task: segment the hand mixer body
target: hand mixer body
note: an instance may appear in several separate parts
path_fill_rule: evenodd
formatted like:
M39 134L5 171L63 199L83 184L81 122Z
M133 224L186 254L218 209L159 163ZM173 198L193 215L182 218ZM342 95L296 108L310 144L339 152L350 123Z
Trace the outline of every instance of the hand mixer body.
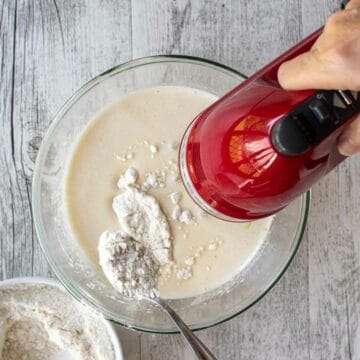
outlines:
M271 215L280 210L305 191L315 182L344 159L337 151L336 141L345 124L352 119L360 106L357 93L330 91L284 91L277 82L277 70L282 62L309 49L320 33L319 30L219 100L200 114L189 127L182 141L180 153L180 167L185 186L196 202L207 211L220 218L233 221L248 221Z

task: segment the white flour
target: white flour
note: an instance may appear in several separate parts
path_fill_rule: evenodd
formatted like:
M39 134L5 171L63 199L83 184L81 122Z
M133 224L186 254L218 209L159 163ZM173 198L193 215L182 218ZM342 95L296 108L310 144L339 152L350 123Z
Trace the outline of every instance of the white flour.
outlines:
M172 259L171 248L170 229L166 218L160 207L159 202L152 196L147 194L145 189L154 188L153 183L157 182L157 174L148 174L140 189L136 183L138 176L137 170L129 167L120 178L118 182L118 187L125 190L113 199L113 208L118 218L122 231L105 230L100 237L98 248L99 261L105 275L109 281L118 291L126 296L138 298L154 297L158 295L157 284L159 275L160 265L170 264ZM152 175L155 181L150 180Z
M142 243L149 248L153 253L154 257L158 260L160 264L167 264L171 259L171 237L169 225L165 216L161 209L157 200L152 196L147 194L143 191L139 190L134 187L127 187L125 191L113 199L113 208L117 216L122 229L124 231L136 240Z
M154 171L156 172L151 172L146 174L145 180L141 186L141 190L146 191L150 190L151 189L163 188L166 186L165 181L165 173L163 172L158 171Z
M109 281L118 291L126 296L140 298L149 297L153 297L158 294L157 289L157 282L159 269L159 265L152 255L151 251L142 244L121 231L105 231L100 238L98 250L99 250L99 261L105 275Z
M53 286L36 284L17 284L0 288L0 360L17 360L21 359L32 360L80 360L115 359L114 350L103 319L72 299L70 295Z
M129 185L134 184L136 183L138 176L139 175L137 170L135 168L131 167L129 168L128 168L120 178L118 181L118 184L117 184L119 188L123 188Z

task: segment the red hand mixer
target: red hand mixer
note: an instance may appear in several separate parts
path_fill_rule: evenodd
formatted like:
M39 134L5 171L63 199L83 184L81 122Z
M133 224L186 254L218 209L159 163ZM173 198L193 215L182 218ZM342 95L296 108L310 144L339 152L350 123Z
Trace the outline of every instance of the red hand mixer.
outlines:
M360 93L351 91L337 90L326 90L287 91L281 88L277 80L277 70L282 63L310 49L322 30L320 29L286 52L224 96L197 116L187 129L180 146L179 161L181 175L185 186L190 195L203 210L223 220L236 221L249 221L272 215L285 207L293 200L306 191L317 181L345 159L337 151L337 139L345 126L349 124L360 110Z

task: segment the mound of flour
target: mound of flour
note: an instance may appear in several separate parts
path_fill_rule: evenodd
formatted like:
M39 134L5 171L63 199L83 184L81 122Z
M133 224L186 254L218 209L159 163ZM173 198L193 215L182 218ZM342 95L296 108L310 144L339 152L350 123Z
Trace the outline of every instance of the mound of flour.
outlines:
M140 299L158 296L157 283L159 275L160 266L172 263L172 249L170 228L166 217L160 207L158 200L146 192L153 186L153 182L149 181L147 176L144 184L140 185L136 183L139 176L138 171L134 168L128 168L118 180L118 187L123 191L113 199L113 209L117 216L121 229L117 231L109 230L104 231L100 237L98 247L99 261L105 275L111 284L123 295Z
M141 243L133 239L122 231L110 231L108 230L101 234L98 248L99 254L99 261L105 275L111 284L121 293L126 296L140 298L153 297L158 295L157 288L157 283L159 268L159 264L154 258L150 250Z
M70 295L54 286L37 284L18 284L0 287L0 359L9 360L25 359L30 360L45 360L52 359L65 360L69 359L78 360L86 360L115 359L114 350L103 319L73 299Z
M122 194L120 194L113 199L113 208L118 218L122 230L128 234L133 238L147 247L151 250L155 258L162 264L168 263L171 259L171 235L169 225L165 216L161 209L158 201L152 196L143 191L129 185Z

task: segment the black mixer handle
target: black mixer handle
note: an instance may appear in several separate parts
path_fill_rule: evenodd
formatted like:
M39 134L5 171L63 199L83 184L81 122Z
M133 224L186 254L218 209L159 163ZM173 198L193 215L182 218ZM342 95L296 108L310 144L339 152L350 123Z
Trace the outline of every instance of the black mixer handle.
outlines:
M297 156L306 152L329 136L346 122L353 119L356 114L360 112L360 92L339 90L333 91L318 91L318 92L304 101L283 118L278 121L272 129L271 136L273 145L279 153L288 156Z

